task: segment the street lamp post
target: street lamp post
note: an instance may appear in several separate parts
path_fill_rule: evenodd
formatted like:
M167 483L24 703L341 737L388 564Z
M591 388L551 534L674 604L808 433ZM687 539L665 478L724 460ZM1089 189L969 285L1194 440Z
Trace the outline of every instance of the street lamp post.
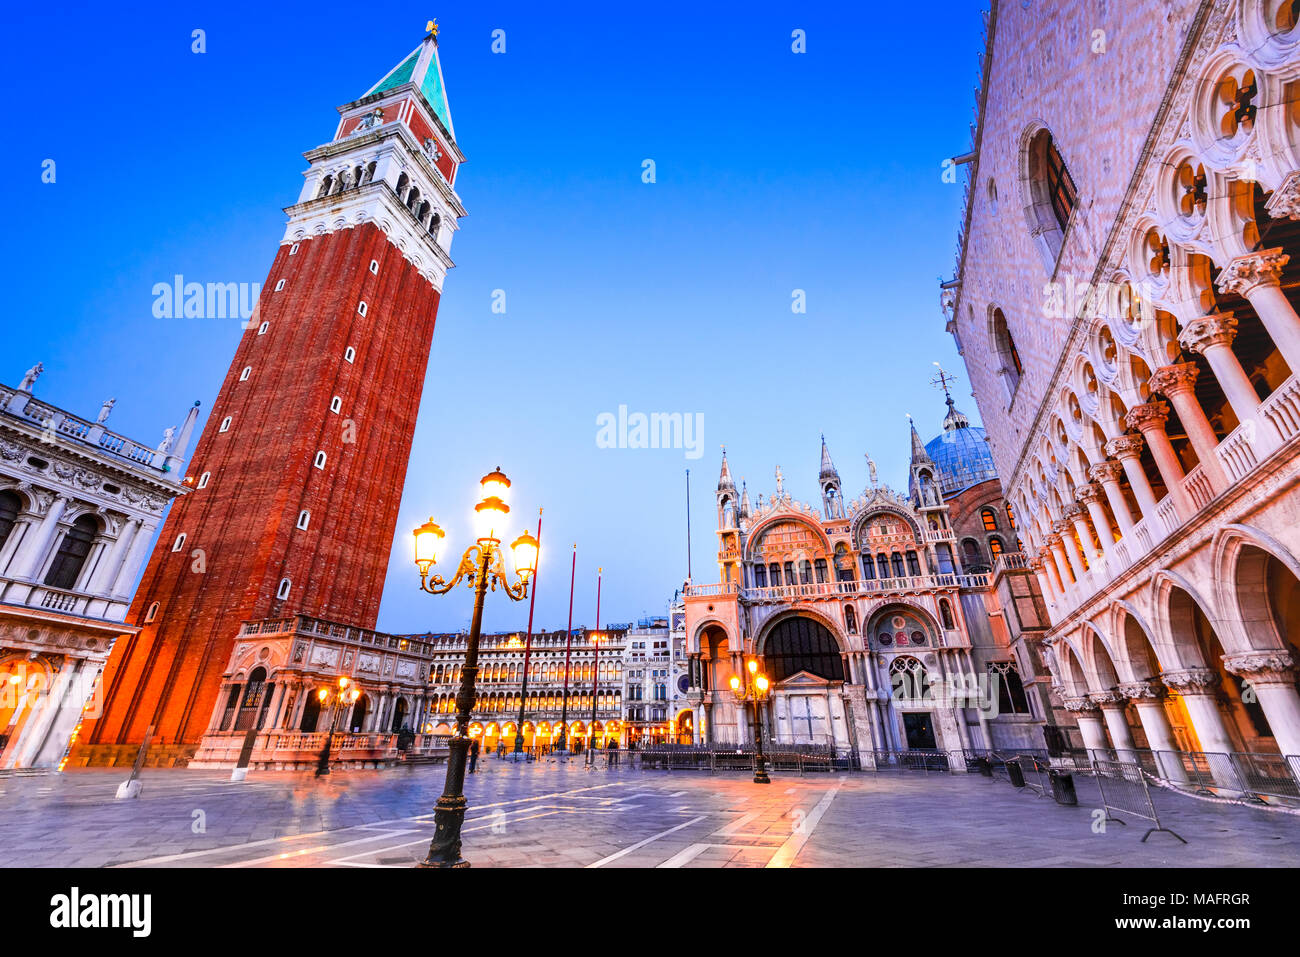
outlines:
M354 703L360 695L359 689L355 688L348 689L351 684L349 677L343 676L338 679L339 690L336 696L336 704L324 745L319 757L315 776L320 777L330 774L329 765L332 737L336 730L339 715L346 705ZM318 692L318 698L322 706L329 702L330 694L330 689L322 687Z
M592 636L594 651L594 658L592 675L593 681L593 693L591 721L588 731L588 746L587 765L590 769L595 767L595 759L594 750L596 739L595 725L597 720L597 710L599 695L599 650L601 638L600 627L600 614L601 584L603 572L603 568L598 568L598 582L596 612L596 629Z
M753 781L757 783L771 783L766 770L762 739L763 733L760 701L766 696L770 686L769 680L765 674L759 673L757 659L749 658L746 662L747 675L743 682L740 676L733 674L729 681L732 692L740 702L751 701L753 705L756 740L756 768Z
M434 595L446 594L463 580L476 594L460 688L456 697L456 729L451 739L444 790L435 807L435 834L422 867L469 867L469 863L461 855L461 830L467 806L463 791L469 745L468 727L475 699L478 652L484 601L488 589L500 587L511 600L520 601L527 597L529 579L536 569L539 542L526 531L511 544L517 580L511 584L506 570L499 536L510 510L504 499L511 482L498 468L481 479L483 498L475 507L480 537L464 551L453 577L446 581L439 575L429 576L445 533L432 519L415 530L415 560L420 572L420 589Z

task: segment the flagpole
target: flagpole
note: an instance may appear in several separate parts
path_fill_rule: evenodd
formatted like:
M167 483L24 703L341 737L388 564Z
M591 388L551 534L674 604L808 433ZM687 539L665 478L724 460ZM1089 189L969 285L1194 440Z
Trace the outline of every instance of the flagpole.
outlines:
M562 704L561 727L559 744L557 750L562 751L566 750L567 744L567 693L570 669L570 656L572 632L572 616L576 570L576 542L573 546L573 557L571 571L571 584L568 625L566 631L566 650Z
M599 671L600 612L602 568L598 568L598 581L596 615L596 627L593 637L593 643L595 647L595 655L593 667L593 698L591 722L589 728L588 761L590 767L594 767L595 724L597 717Z
M527 699L528 673L534 612L537 586L537 573L535 568L532 578L532 594L530 598L530 604L526 639L519 713L513 751L514 755L522 755L524 732L523 732L525 709ZM539 559L540 553L542 515L543 510L539 508L539 517L537 529L537 546Z
M686 508L687 530L688 562L688 569L687 580L691 580L691 541L690 518L689 476L689 469L686 469Z

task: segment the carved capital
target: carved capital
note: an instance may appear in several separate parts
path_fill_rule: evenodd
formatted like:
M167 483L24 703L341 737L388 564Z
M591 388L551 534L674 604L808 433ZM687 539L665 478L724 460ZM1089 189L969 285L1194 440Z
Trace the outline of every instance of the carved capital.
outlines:
M1154 372L1148 381L1148 385L1152 391L1159 392L1167 396L1171 396L1184 392L1191 392L1194 388L1200 370L1192 363L1181 363L1161 367Z
M1068 711L1075 714L1096 714L1099 710L1099 706L1087 697L1067 697L1063 699L1064 708Z
M1243 677L1255 684L1291 684L1296 663L1292 655L1286 649L1272 651L1257 651L1226 655L1223 660L1225 668L1230 672Z
M1231 312L1223 312L1198 318L1186 324L1179 337L1180 344L1189 351L1202 354L1208 349L1215 346L1231 346L1237 333L1238 322Z
M1128 700L1127 696L1118 690L1113 689L1104 692L1092 693L1088 695L1089 700L1100 707L1107 707L1122 706L1126 705Z
M1266 210L1273 219L1287 218L1300 220L1300 171L1292 171L1274 191L1272 195L1265 205Z
M1077 520L1083 520L1086 515L1086 511L1081 505L1076 502L1072 502L1064 505L1062 509L1062 514L1065 520L1072 523Z
M1162 697L1165 693L1165 689L1156 682L1151 680L1140 680L1140 681L1120 683L1116 690L1130 700L1153 700Z
M1200 667L1162 673L1161 678L1167 687L1183 694L1210 693L1220 680L1219 675L1211 669Z
M1123 473L1123 468L1120 463L1108 460L1089 467L1088 474L1091 480L1105 484L1109 482L1117 482Z
M1125 421L1129 428L1134 428L1144 433L1164 428L1169 416L1169 404L1159 400L1152 400L1145 403L1131 407L1126 416Z
M1124 435L1109 440L1105 443L1104 450L1107 456L1122 458L1131 457L1135 458L1139 456L1143 445L1143 438L1139 435Z
M1217 277L1216 285L1222 291L1246 296L1258 286L1279 285L1282 272L1290 257L1279 247L1252 253L1232 259Z
M1083 504L1093 501L1099 501L1103 498L1104 492L1101 486L1095 481L1083 484L1076 487L1074 494L1076 502ZM1120 467L1116 464L1114 467L1118 470ZM1091 477L1092 470L1089 473Z

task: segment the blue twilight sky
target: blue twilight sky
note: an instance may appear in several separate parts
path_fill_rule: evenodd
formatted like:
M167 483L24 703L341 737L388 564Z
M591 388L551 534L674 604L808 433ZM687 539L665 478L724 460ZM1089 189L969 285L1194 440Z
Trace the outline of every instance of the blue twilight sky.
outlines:
M2 381L13 385L38 358L46 364L37 395L88 417L115 395L111 427L154 444L197 398L209 409L241 334L238 320L154 319L152 286L180 274L195 282L263 282L307 166L300 154L332 137L339 105L357 98L418 44L429 16L439 17L443 68L458 142L468 159L456 185L469 213L455 239L379 623L387 631L466 627L471 593L433 599L416 591L409 530L433 513L460 554L479 477L499 463L513 480L520 529L546 507L536 627L565 626L571 542L579 543L575 623L594 622L596 565L604 565L603 622L661 612L686 573L684 469L691 468L694 580L716 581L714 497L721 443L754 497L772 492L776 464L796 498L816 500L820 432L824 431L850 498L866 484L865 451L895 487L906 485L908 411L926 438L939 432L944 404L929 384L935 359L959 374L958 403L974 416L974 400L938 307L937 279L951 276L963 181L942 183L941 161L967 149L981 33L978 2L945 0L925 7L926 43L917 45L917 6L905 4L654 4L612 8L519 4L210 4L20 5L7 14L0 74L18 105L6 123L3 255L7 293ZM597 415L627 410L702 415L702 458L677 450L598 448ZM485 629L524 627L528 607L490 596ZM506 290L506 315L491 312L493 289ZM207 53L191 53L193 29L205 29ZM506 54L491 53L492 30L506 31ZM794 289L806 291L807 314L791 312ZM43 160L56 160L56 183L41 183ZM642 183L642 160L655 160L657 183ZM807 53L791 52L794 29L806 31Z

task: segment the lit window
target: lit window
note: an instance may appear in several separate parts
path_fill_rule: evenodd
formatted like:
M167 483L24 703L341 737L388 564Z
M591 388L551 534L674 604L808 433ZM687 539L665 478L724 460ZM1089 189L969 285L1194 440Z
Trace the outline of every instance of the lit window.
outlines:
M210 478L210 472L204 472L200 477L197 486L198 489L202 489L206 487Z
M990 531L996 531L998 527L996 515L992 509L988 508L981 509L981 517L985 530Z
M228 431L231 426L232 420L232 416L227 416L222 420L219 431L223 433Z
M992 536L989 541L990 552L995 559L1003 553L1004 549L1003 545L1000 539Z

